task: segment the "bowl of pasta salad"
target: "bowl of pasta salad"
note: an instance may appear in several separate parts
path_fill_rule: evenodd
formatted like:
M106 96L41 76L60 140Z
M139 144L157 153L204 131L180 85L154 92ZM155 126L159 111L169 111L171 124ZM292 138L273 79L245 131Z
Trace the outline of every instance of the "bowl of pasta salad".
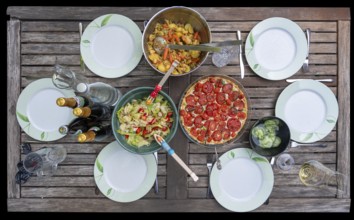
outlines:
M149 105L146 104L146 99L154 89L153 87L141 87L131 90L123 95L114 108L112 115L112 127L113 133L117 141L127 150L133 153L142 154L148 154L159 150L161 147L154 139L154 134L157 134L161 136L168 142L173 138L177 130L178 122L178 111L172 99L165 92L160 91L158 95L153 102Z

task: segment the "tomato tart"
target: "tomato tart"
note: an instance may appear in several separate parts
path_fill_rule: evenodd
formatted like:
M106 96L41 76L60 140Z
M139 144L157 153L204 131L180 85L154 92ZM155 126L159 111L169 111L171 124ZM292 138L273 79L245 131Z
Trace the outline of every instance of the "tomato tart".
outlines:
M216 76L212 75L202 77L188 87L181 98L179 109L180 116L179 120L183 130L190 139L195 142L204 145L221 145L233 142L241 134L248 118L248 98L241 84L231 77L225 76Z

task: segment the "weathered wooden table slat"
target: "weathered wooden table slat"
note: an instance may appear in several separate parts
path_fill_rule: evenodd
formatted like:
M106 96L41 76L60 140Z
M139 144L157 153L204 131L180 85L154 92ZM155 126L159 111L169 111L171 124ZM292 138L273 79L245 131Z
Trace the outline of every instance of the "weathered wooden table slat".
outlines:
M51 78L53 71L53 66L56 62L88 77L89 82L104 82L118 88L124 93L136 87L145 86L155 86L163 76L151 68L143 57L137 67L128 75L113 80L97 76L88 69L83 73L80 67L80 52L78 23L82 21L84 29L95 17L110 13L121 14L133 19L143 32L143 21L150 19L161 7L78 7L52 7L9 7L7 13L10 17L7 30L8 40L8 66L7 81L8 86L7 155L7 185L8 211L29 211L98 212L220 212L227 211L213 199L206 199L208 183L207 156L214 153L214 149L202 147L189 141L179 128L174 138L170 143L178 154L200 178L198 182L194 182L176 162L163 151L159 152L158 178L160 193L156 195L153 188L141 199L131 203L118 203L110 200L101 193L95 194L96 185L93 176L93 167L97 152L116 139L111 137L101 142L79 144L74 137L65 137L54 142L40 142L31 138L20 129L15 113L17 99L24 88L32 82L41 78ZM274 168L274 185L269 204L260 206L254 212L349 212L351 201L349 194L340 198L326 191L307 187L301 183L298 174L301 164L312 159L319 161L334 170L350 175L350 27L351 17L349 8L211 8L197 7L193 9L201 13L207 20L212 33L213 42L236 39L236 29L242 30L242 39L245 40L253 27L262 20L271 17L283 17L294 20L303 30L311 28L310 65L310 72L304 74L301 69L290 78L323 79L333 79L332 83L326 83L336 96L339 104L339 115L337 125L326 137L318 142L327 144L327 148L305 147L290 148L286 150L296 159L293 170L285 171ZM249 147L248 135L250 128L258 118L275 114L274 109L278 96L288 84L285 80L275 81L266 80L256 75L245 62L245 78L241 80L239 61L236 57L227 67L219 68L213 66L210 55L199 69L184 77L171 77L163 88L178 106L181 94L188 85L202 76L211 74L231 76L241 82L250 98L250 118L243 136L234 143L218 148L219 155L233 148ZM14 179L17 169L16 164L25 156L18 146L21 143L31 143L33 151L45 146L61 145L65 147L68 153L66 160L61 163L56 175L44 181L37 177L33 177L25 184L17 185Z

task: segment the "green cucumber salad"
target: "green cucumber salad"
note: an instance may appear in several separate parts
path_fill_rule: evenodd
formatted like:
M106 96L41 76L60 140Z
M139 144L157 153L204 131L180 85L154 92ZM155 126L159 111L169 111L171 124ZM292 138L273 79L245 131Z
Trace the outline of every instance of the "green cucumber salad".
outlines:
M272 119L264 121L264 123L260 124L253 128L251 132L252 136L252 138L256 144L263 148L268 148L277 147L280 145L281 141L280 137L277 136L279 129L279 123L280 123L278 119Z
M153 103L149 105L146 104L147 97L140 99L134 99L129 103L119 109L116 113L120 124L119 128L117 132L125 136L127 143L133 146L137 147L141 147L146 145L150 145L154 138L154 134L158 134L164 138L170 133L170 129L173 123L173 112L171 107L167 101L163 96L159 95L155 99Z

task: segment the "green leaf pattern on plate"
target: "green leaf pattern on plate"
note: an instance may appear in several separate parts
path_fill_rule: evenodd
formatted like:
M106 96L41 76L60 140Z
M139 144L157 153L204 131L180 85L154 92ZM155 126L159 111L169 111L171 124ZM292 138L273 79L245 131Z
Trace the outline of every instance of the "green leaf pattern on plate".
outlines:
M235 153L232 151L231 150L229 154L230 158L234 158L235 157Z
M256 70L261 66L259 64L255 64L253 67L254 70Z
M18 112L16 112L16 113L21 120L25 122L29 122L29 121L28 117Z
M256 162L264 162L269 163L267 162L269 161L264 158L258 157L257 157L250 158Z
M109 188L106 195L107 195L107 196L111 194L112 190L112 188Z
M30 127L31 123L29 121L28 117L22 114L17 111L16 112L17 116L23 121L28 123L24 128L23 126L23 130L28 127L27 132L28 130L28 134L30 131Z
M99 25L96 23L95 22L95 26L89 26L95 28L100 28L106 25L111 17L113 16L111 15L106 16L103 20L102 19L101 25ZM84 40L82 40L82 42L85 46L85 44L90 44L90 41L86 39Z
M312 138L312 137L314 133L309 133L305 135L302 139L302 141L307 141Z
M44 140L45 136L45 133L47 132L42 132L40 138L41 136L41 140Z
M336 122L336 118L331 116L328 116L326 119L327 122L330 123L335 123Z
M253 49L254 46L254 39L253 34L254 33L250 32L250 44Z
M112 15L109 15L107 16L103 19L101 23L101 27L105 26L108 22Z
M96 165L98 169L102 174L103 172L103 167L97 158L96 163Z

